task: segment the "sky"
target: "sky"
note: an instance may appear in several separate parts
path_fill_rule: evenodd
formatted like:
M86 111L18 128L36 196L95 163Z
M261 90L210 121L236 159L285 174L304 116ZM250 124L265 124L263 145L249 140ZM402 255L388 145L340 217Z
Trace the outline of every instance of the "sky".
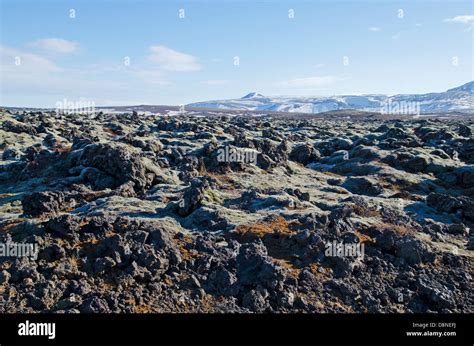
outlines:
M169 1L134 0L94 0L70 1L0 0L0 106L51 107L62 101L92 101L98 106L152 104L177 105L200 101L242 97L253 90L264 95L324 96L350 94L387 94L441 92L473 80L473 64L474 20L473 1L387 1L365 0L358 1L300 0L191 0Z

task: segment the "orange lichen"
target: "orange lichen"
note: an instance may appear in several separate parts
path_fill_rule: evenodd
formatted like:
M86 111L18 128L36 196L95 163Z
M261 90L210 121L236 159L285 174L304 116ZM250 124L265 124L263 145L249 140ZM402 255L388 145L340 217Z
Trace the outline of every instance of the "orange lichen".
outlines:
M180 252L181 258L185 261L190 259L193 258L201 256L201 254L196 251L196 252L189 251L186 247L187 244L191 244L193 242L192 238L188 235L184 235L183 238L179 239L174 238L173 240L175 244L176 244Z

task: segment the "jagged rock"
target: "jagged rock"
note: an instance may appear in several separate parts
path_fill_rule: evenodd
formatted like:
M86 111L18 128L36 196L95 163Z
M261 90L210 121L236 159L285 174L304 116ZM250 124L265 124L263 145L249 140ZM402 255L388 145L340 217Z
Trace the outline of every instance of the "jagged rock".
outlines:
M242 245L236 259L237 277L239 285L244 286L257 286L259 283L274 290L281 286L285 276L283 270L271 262L268 258L265 246L261 243L251 243Z
M7 120L3 122L2 126L3 130L10 132L21 134L22 133L26 133L31 135L35 135L37 132L34 127L28 124L22 123L17 121Z
M445 194L435 193L431 193L427 198L427 205L435 209L440 212L451 213L459 213L466 219L470 221L474 221L474 200L468 197L463 196L455 197L450 196Z
M92 296L84 301L80 308L81 313L109 313L111 312L107 303L106 300L100 298L96 296Z
M221 266L215 270L207 277L206 286L208 291L216 292L218 294L224 294L222 295L232 294L233 291L232 286L236 283L237 279L234 273L233 273Z
M303 144L297 146L293 148L289 156L289 159L303 164L304 165L306 165L312 162L316 161L320 158L320 154L319 153L312 145L308 144Z
M459 125L458 134L461 136L466 137L470 137L472 136L472 132L471 130L468 126L461 124Z
M3 285L8 283L11 277L10 273L5 270L4 270L0 272L0 285Z
M383 187L379 184L372 181L364 177L362 178L349 178L344 182L342 186L353 193L361 195L375 196L380 195L384 191Z
M72 294L72 295L59 301L56 305L56 309L59 310L70 309L74 307L76 307L82 304L82 297L78 295L74 294Z
M22 156L23 155L22 152L17 149L13 148L10 148L3 151L2 159L6 161L9 160L19 160Z
M286 165L288 158L288 145L286 141L282 141L281 143L277 145L273 142L267 139L258 142L256 146L259 152L257 156L257 165L264 170L268 170L275 167L279 165Z
M63 216L56 217L49 220L46 226L47 229L58 235L67 237L68 236L74 236L74 234L80 230L82 221L80 217L75 216L71 215L61 215Z
M62 259L66 257L66 253L65 249L57 244L53 244L45 248L40 252L39 257L40 259L44 259L45 261L50 262Z
M261 312L263 312L266 308L268 304L267 303L264 296L259 292L255 290L251 290L245 294L242 299L242 305L252 311Z
M182 216L187 216L201 205L201 203L204 198L204 192L209 186L207 180L199 179L194 179L189 187L185 189L182 200L179 203L177 207L177 213Z
M56 192L52 191L47 191L43 192L34 192L34 193L25 195L22 200L23 211L25 215L29 216L36 217L40 216L44 214L54 214L59 212L65 210L75 207L77 203L75 199L72 198L63 192L59 191Z
M440 283L434 280L430 280L425 277L420 277L417 282L419 294L423 299L427 300L429 304L434 306L436 308L453 308L455 305L455 301L452 292L446 287Z
M114 178L116 182L116 186L132 181L135 189L139 190L150 186L155 176L155 172L149 170L140 157L125 149L125 147L108 144L91 144L84 147L79 159L79 164L85 167L93 167Z
M395 245L395 252L398 257L402 258L410 265L414 265L418 264L422 262L422 257L423 253L422 246L420 242L416 240L407 238L399 238Z

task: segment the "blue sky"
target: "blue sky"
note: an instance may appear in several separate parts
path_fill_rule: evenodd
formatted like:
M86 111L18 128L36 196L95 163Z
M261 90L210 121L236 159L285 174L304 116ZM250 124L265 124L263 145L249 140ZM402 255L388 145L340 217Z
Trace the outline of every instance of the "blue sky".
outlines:
M322 95L376 93L420 93L445 90L473 80L473 31L474 21L472 1L300 1L217 0L145 1L119 0L47 1L1 0L0 46L1 88L0 106L17 106L53 107L58 100L92 100L98 105L153 104L184 104L196 101L241 97L252 90L266 95Z

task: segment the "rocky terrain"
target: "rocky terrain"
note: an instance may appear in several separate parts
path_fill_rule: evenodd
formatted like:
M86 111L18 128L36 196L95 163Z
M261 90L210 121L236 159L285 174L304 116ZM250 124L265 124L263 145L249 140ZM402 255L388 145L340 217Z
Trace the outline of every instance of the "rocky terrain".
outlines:
M0 313L33 312L93 313L97 312L132 313L159 312L299 312L316 313L473 312L474 188L474 121L464 118L440 119L370 120L279 119L275 117L205 116L161 116L132 113L89 115L2 111L0 115L0 243L33 243L39 248L37 257L0 257ZM326 251L330 243L363 245L363 256L329 256ZM220 156L223 148L255 154L253 161Z

